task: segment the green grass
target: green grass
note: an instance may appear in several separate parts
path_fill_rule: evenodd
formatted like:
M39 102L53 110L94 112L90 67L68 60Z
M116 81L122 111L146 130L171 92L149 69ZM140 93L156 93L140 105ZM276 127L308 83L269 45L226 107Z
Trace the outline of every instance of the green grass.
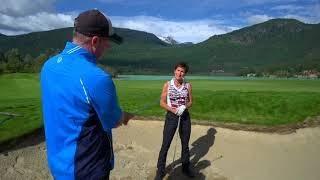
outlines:
M193 87L194 104L190 111L192 119L195 121L202 120L220 122L234 122L244 124L253 124L270 126L300 122L309 117L320 115L320 80L191 80ZM39 80L38 74L10 74L0 76L0 112L5 112L14 113L20 115L10 119L5 115L0 115L0 143L12 138L21 136L34 130L42 126ZM143 116L151 116L164 117L165 111L159 107L159 100L164 80L115 80L120 104L124 110Z
M245 124L272 125L289 124L302 121L308 117L312 117L320 114L320 82L317 80L314 81L310 80L236 80L238 81L230 80L226 81L216 80L191 80L193 91L194 101L191 110L191 115L194 120L201 120L225 122L233 122ZM145 116L163 116L165 112L159 106L159 100L162 86L165 81L116 81L120 102L125 110L138 112L137 114Z
M11 118L5 115L0 115L0 143L9 139L19 137L22 135L27 134L37 129L43 125L41 118L40 99L30 98L25 99L21 98L19 99L8 99L0 101L0 112L8 112L13 113L18 115L18 116Z
M25 134L29 133L43 125L41 118L40 99L40 93L38 75L32 74L9 74L0 76L0 112L4 112L13 113L19 115L11 118L6 115L0 115L0 143L12 138L18 137Z
M222 91L212 92L208 91L201 91L201 95L196 95L194 105L192 112L193 117L197 119L203 119L225 122L232 122L248 124L269 125L289 124L301 121L310 116L315 116L320 114L320 93L298 92L267 92L263 91L257 92Z

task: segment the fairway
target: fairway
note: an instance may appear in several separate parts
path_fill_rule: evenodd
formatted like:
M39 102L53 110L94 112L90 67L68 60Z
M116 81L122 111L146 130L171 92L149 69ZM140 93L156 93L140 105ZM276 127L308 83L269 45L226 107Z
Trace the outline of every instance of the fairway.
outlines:
M190 109L192 120L197 121L222 122L271 126L290 124L304 121L308 117L320 116L320 80L272 80L262 79L220 80L198 79L190 78L193 88L194 103L192 108ZM0 143L12 138L18 137L42 126L40 97L39 78L39 74L9 74L0 76L0 112L14 113L20 116L9 116L0 114ZM159 99L163 84L167 80L130 80L116 79L115 82L118 94L119 102L123 109L145 117L154 117L162 119L165 113L159 106Z
M264 79L260 80L200 80L192 79L191 81L193 88L194 103L191 111L192 119L197 120L203 120L221 122L232 122L244 124L271 125L289 124L302 121L309 117L313 117L319 115L320 109L320 81L316 80L268 80ZM144 116L163 116L165 112L159 108L159 99L162 87L166 80L117 80L116 84L119 96L120 102L126 110L136 112L136 114Z

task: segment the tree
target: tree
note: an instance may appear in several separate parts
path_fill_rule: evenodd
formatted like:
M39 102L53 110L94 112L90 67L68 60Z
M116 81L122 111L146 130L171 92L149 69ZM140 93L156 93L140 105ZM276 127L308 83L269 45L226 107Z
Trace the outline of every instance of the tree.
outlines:
M5 71L5 66L6 66L5 62L5 58L4 54L0 52L0 74L3 74Z
M99 67L103 69L103 70L107 72L114 78L116 78L118 76L119 72L118 70L109 66L104 65L102 64L98 64Z
M49 55L45 54L47 53L43 53L41 54L37 57L35 58L33 66L33 72L40 72L41 68L46 60L48 59Z
M11 49L5 53L5 58L7 61L6 66L6 70L10 73L14 73L19 72L21 71L23 66L22 61L22 59L18 49Z
M6 62L5 59L5 58L4 54L0 52L0 62Z
M4 62L0 61L0 74L3 74L5 72L5 68L6 64Z
M26 54L23 59L23 70L21 71L26 72L33 72L33 68L32 67L34 63L33 64L34 59L30 54Z

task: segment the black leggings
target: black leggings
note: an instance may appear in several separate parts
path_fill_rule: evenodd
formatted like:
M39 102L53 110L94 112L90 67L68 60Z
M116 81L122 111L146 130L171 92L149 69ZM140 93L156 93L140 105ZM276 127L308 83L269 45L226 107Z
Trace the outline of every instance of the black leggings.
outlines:
M158 170L163 171L165 171L166 160L168 151L169 148L175 133L178 123L178 121L179 117L173 113L171 112L167 112L165 122L163 133L163 139L161 149L159 155L157 166ZM185 111L181 116L180 121L179 134L181 141L182 148L181 155L181 161L183 166L188 166L189 164L189 160L190 156L189 151L189 142L191 131L191 125L189 112L186 109Z

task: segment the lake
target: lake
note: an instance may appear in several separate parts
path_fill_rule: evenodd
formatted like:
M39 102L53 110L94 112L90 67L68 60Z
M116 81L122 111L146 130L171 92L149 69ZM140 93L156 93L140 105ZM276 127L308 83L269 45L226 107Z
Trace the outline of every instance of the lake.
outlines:
M230 76L209 76L191 75L187 75L186 78L188 80L299 80L299 78L278 78L260 77L250 77ZM174 76L163 75L118 75L117 80L169 80ZM305 78L301 78L301 80L306 80ZM312 80L320 80L318 79L309 79Z

